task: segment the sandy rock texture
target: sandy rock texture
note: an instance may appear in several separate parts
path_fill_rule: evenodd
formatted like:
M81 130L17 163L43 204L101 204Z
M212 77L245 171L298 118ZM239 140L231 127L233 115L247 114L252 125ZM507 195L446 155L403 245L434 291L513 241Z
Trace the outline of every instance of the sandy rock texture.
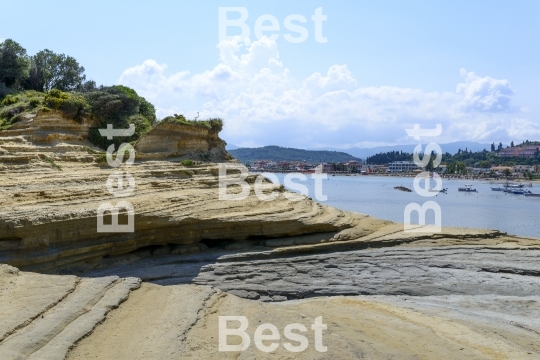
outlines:
M183 125L161 124L136 143L138 155L135 164L114 169L101 161L104 154L87 141L86 134L91 122L77 123L53 113L30 115L9 131L0 132L0 264L0 359L436 359L540 359L540 265L540 239L521 238L490 230L446 228L439 234L403 232L403 225L328 207L304 197L290 201L283 187L267 183L269 190L280 193L274 201L263 201L256 197L252 186L248 198L237 201L219 201L219 163L231 162L217 134ZM131 202L135 211L134 233L98 233L96 213L101 204L120 200ZM242 352L219 352L219 316L246 316L251 344ZM106 189L107 178L116 171L129 172L137 182L133 194L117 199ZM279 346L271 353L261 352L253 342L256 327L265 323L275 324L280 333ZM305 325L309 347L298 354L286 350L285 327L293 322ZM319 317L328 328L322 333L326 352L316 348L311 325ZM193 166L181 165L184 159L197 160ZM239 338L231 337L228 344L239 344ZM246 181L252 185L256 177L250 175Z
M135 149L140 153L140 157L146 159L190 155L199 157L209 161L218 159L229 159L229 156L225 149L225 142L219 138L218 131L207 128L203 126L183 126L176 123L159 123L148 133L143 136L138 142Z
M91 333L96 326L104 320L108 312L115 308L128 297L130 291L140 286L140 279L134 278L121 279L117 277L89 278L84 279L73 276L51 276L21 272L17 269L7 265L0 265L0 309L2 320L0 339L0 359L63 359L77 341Z
M0 310L5 321L1 328L0 355L2 359L205 359L209 358L270 359L433 359L536 359L540 354L540 323L536 315L540 309L540 297L537 292L522 296L489 294L466 295L456 294L417 296L404 295L336 296L277 302L244 299L211 286L191 285L164 286L140 282L136 278L56 276L22 272L3 264L0 268ZM250 346L242 352L219 352L219 316L245 316L250 323L246 331L251 340ZM252 341L256 327L264 323L272 323L280 332L279 348L270 353L260 351ZM303 324L307 330L308 348L300 353L291 353L284 348L283 328L292 323ZM317 351L311 325L319 316L327 326L322 337L326 352ZM228 344L238 344L240 339L234 336L227 338ZM512 279L523 284L526 280Z
M148 255L158 246L165 247L157 252L178 253L199 251L216 242L228 241L234 243L316 234L314 238L297 238L296 243L347 240L371 232L384 221L323 206L305 197L296 202L283 197L285 190L280 186L272 186L281 195L274 201L262 201L252 192L246 200L219 201L218 163L198 162L192 166L182 166L181 159L204 157L226 161L226 152L222 154L223 143L217 136L197 127L188 131L185 125L167 124L159 125L142 139L136 147L162 154L151 146L169 146L169 138L175 138L183 144L182 157L170 157L158 161L143 159L149 153L139 152L143 160L138 160L131 166L121 165L118 169L97 161L104 156L96 149L89 146L84 136L73 138L78 132L83 134L86 125L58 117L56 128L50 115L40 115L27 121L26 128L0 132L0 175L1 179L0 204L0 261L27 270L54 272L62 270L84 269L99 266L106 259L128 254L134 259ZM119 199L131 203L135 211L134 233L105 233L97 231L97 208L104 203L116 204ZM106 188L107 179L115 172L128 172L135 180L135 190L128 197L116 198ZM67 137L66 133L73 133L70 141L60 140ZM253 184L255 178L251 176L246 180ZM231 186L228 191L233 192L240 190ZM48 133L40 137L36 140L37 133ZM271 243L267 246L279 246L279 242ZM120 222L128 220L121 215Z

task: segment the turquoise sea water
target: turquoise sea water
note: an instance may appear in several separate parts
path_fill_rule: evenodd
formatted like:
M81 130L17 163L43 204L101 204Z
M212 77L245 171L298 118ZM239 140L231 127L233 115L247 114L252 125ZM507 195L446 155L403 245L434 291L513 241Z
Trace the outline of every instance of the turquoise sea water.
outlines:
M442 226L495 229L519 236L540 237L540 197L528 197L490 190L492 186L499 186L487 182L464 180L443 180L443 188L448 188L448 194L442 194L429 198L421 196L414 191L410 193L397 190L393 187L401 185L413 189L413 178L388 177L380 176L328 176L328 180L323 180L322 192L328 199L322 203L344 210L358 212L397 222L404 222L404 210L407 204L415 202L421 205L426 201L436 201L442 209ZM470 193L458 192L458 187L470 182L479 193ZM309 196L315 199L314 181L308 175L308 181L302 183L309 188ZM536 184L526 188L534 193L540 193L540 186ZM433 211L427 211L427 223L433 223ZM285 174L276 174L282 185ZM418 222L414 212L410 222Z

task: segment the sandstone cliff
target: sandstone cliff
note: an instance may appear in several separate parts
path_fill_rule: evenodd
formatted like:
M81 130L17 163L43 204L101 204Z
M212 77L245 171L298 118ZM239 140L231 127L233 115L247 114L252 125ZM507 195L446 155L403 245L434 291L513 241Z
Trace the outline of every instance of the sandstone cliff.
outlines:
M189 155L193 158L210 161L226 160L231 159L225 149L225 142L219 138L217 131L202 125L198 126L179 123L162 122L157 124L150 132L142 136L137 143L136 149L140 154L141 158L158 158Z
M14 124L9 130L5 130L0 133L0 137L5 138L10 138L16 136L20 136L26 139L27 141L36 145L44 145L53 146L59 143L83 145L87 146L92 145L87 141L88 135L88 130L91 126L95 126L93 121L88 119L83 119L79 122L65 117L61 112L51 111L48 112L40 111L35 114L25 114L22 120Z
M540 254L540 240L516 237L491 230L445 229L439 234L404 233L402 225L325 206L305 197L295 202L284 197L286 190L277 184L271 188L281 194L273 201L261 201L251 188L249 198L239 201L218 201L218 163L201 160L225 161L228 157L217 134L207 129L175 124L160 124L138 141L136 164L115 169L100 161L103 153L89 143L85 135L92 124L84 119L80 124L53 112L29 116L8 131L0 132L0 264L0 285L0 359L164 359L195 358L346 359L359 358L532 359L540 356L540 323L536 316L540 308L540 270L536 260ZM313 335L308 335L310 346L301 353L289 353L282 345L273 353L262 353L253 344L243 352L218 352L218 317L222 315L246 315L251 325L247 331L251 338L258 323L273 323L281 330L289 323L300 323L308 327L320 315L328 327L323 340L329 352L319 353L313 346ZM97 233L96 213L100 203L128 200L135 209L135 231L131 233ZM115 171L130 172L137 185L132 195L116 199L107 191L106 180ZM184 158L200 160L191 166L181 165Z
M218 201L218 165L214 163L201 163L191 166L183 166L174 156L189 154L211 159L223 159L227 154L217 133L202 127L177 124L161 124L139 140L137 158L143 158L130 167L124 165L115 169L95 161L100 155L86 144L85 136L89 123L80 124L53 114L39 114L16 129L0 133L0 173L2 180L0 219L0 261L25 269L51 271L72 267L94 266L105 258L131 253L135 256L142 256L149 253L150 246L165 246L173 252L172 246L200 244L203 248L218 241L249 241L264 244L264 238L276 238L315 233L325 233L315 240L348 239L371 231L370 222L381 224L385 222L325 207L307 198L298 201L291 201L282 196L269 202L259 200L253 192L244 201ZM120 200L130 201L135 211L135 231L131 233L101 233L97 231L96 213L101 204ZM106 189L106 180L114 171L128 171L136 180L136 189L131 196L116 200ZM146 161L145 157L151 150L160 156L168 156L166 161ZM347 235L342 230L356 228L361 222L367 225ZM177 246L173 251L180 252L192 250ZM283 193L284 189L278 186L276 190Z

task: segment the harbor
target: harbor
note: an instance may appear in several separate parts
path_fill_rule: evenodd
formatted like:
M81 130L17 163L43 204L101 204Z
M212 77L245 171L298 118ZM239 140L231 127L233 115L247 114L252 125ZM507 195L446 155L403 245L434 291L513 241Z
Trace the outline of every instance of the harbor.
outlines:
M520 195L502 191L493 191L492 187L500 187L502 182L478 181L451 179L443 179L443 188L447 189L446 193L440 192L429 198L421 196L414 191L413 182L413 178L380 176L328 176L328 180L323 180L322 193L328 197L324 204L344 210L358 212L392 221L403 222L404 218L403 209L412 202L422 204L428 201L436 201L442 209L442 226L495 229L515 235L537 237L540 232L540 223L537 218L540 211L540 197L535 196L540 190L540 184L527 182L523 183L523 187L535 195L528 194ZM470 183L477 192L460 192L457 188L462 187ZM314 180L303 182L309 189L309 194L314 194ZM433 221L433 212L427 212L426 222ZM412 192L395 190L395 186L413 190ZM282 184L285 174L276 174ZM433 180L430 189L434 188L435 184ZM417 221L413 214L412 222Z

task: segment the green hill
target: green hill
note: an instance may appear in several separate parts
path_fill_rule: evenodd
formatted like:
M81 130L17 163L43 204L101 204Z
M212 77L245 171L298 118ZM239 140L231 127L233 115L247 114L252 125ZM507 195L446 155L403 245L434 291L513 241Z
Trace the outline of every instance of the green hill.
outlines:
M330 162L328 163L346 162L352 160L361 160L349 154L343 152L331 151L325 151L307 150L274 146L264 146L266 147L254 148L241 148L233 150L229 150L228 152L243 163L250 162L257 160L286 161L304 161L310 163Z
M96 126L89 129L88 140L106 150L113 142L118 148L122 142L134 143L143 135L151 130L157 123L155 107L133 89L120 85L98 87L94 81L86 81L85 69L73 57L62 54L58 54L46 49L30 57L22 46L11 39L0 41L0 130L7 130L24 118L26 114L36 114L40 112L60 111L65 117L81 122L84 118L94 120ZM203 120L188 120L182 115L167 116L162 121L207 128L217 132L221 131L224 122L218 118ZM135 133L129 137L120 137L110 140L100 135L98 128L105 128L109 123L115 128L128 128L132 123L135 127Z

